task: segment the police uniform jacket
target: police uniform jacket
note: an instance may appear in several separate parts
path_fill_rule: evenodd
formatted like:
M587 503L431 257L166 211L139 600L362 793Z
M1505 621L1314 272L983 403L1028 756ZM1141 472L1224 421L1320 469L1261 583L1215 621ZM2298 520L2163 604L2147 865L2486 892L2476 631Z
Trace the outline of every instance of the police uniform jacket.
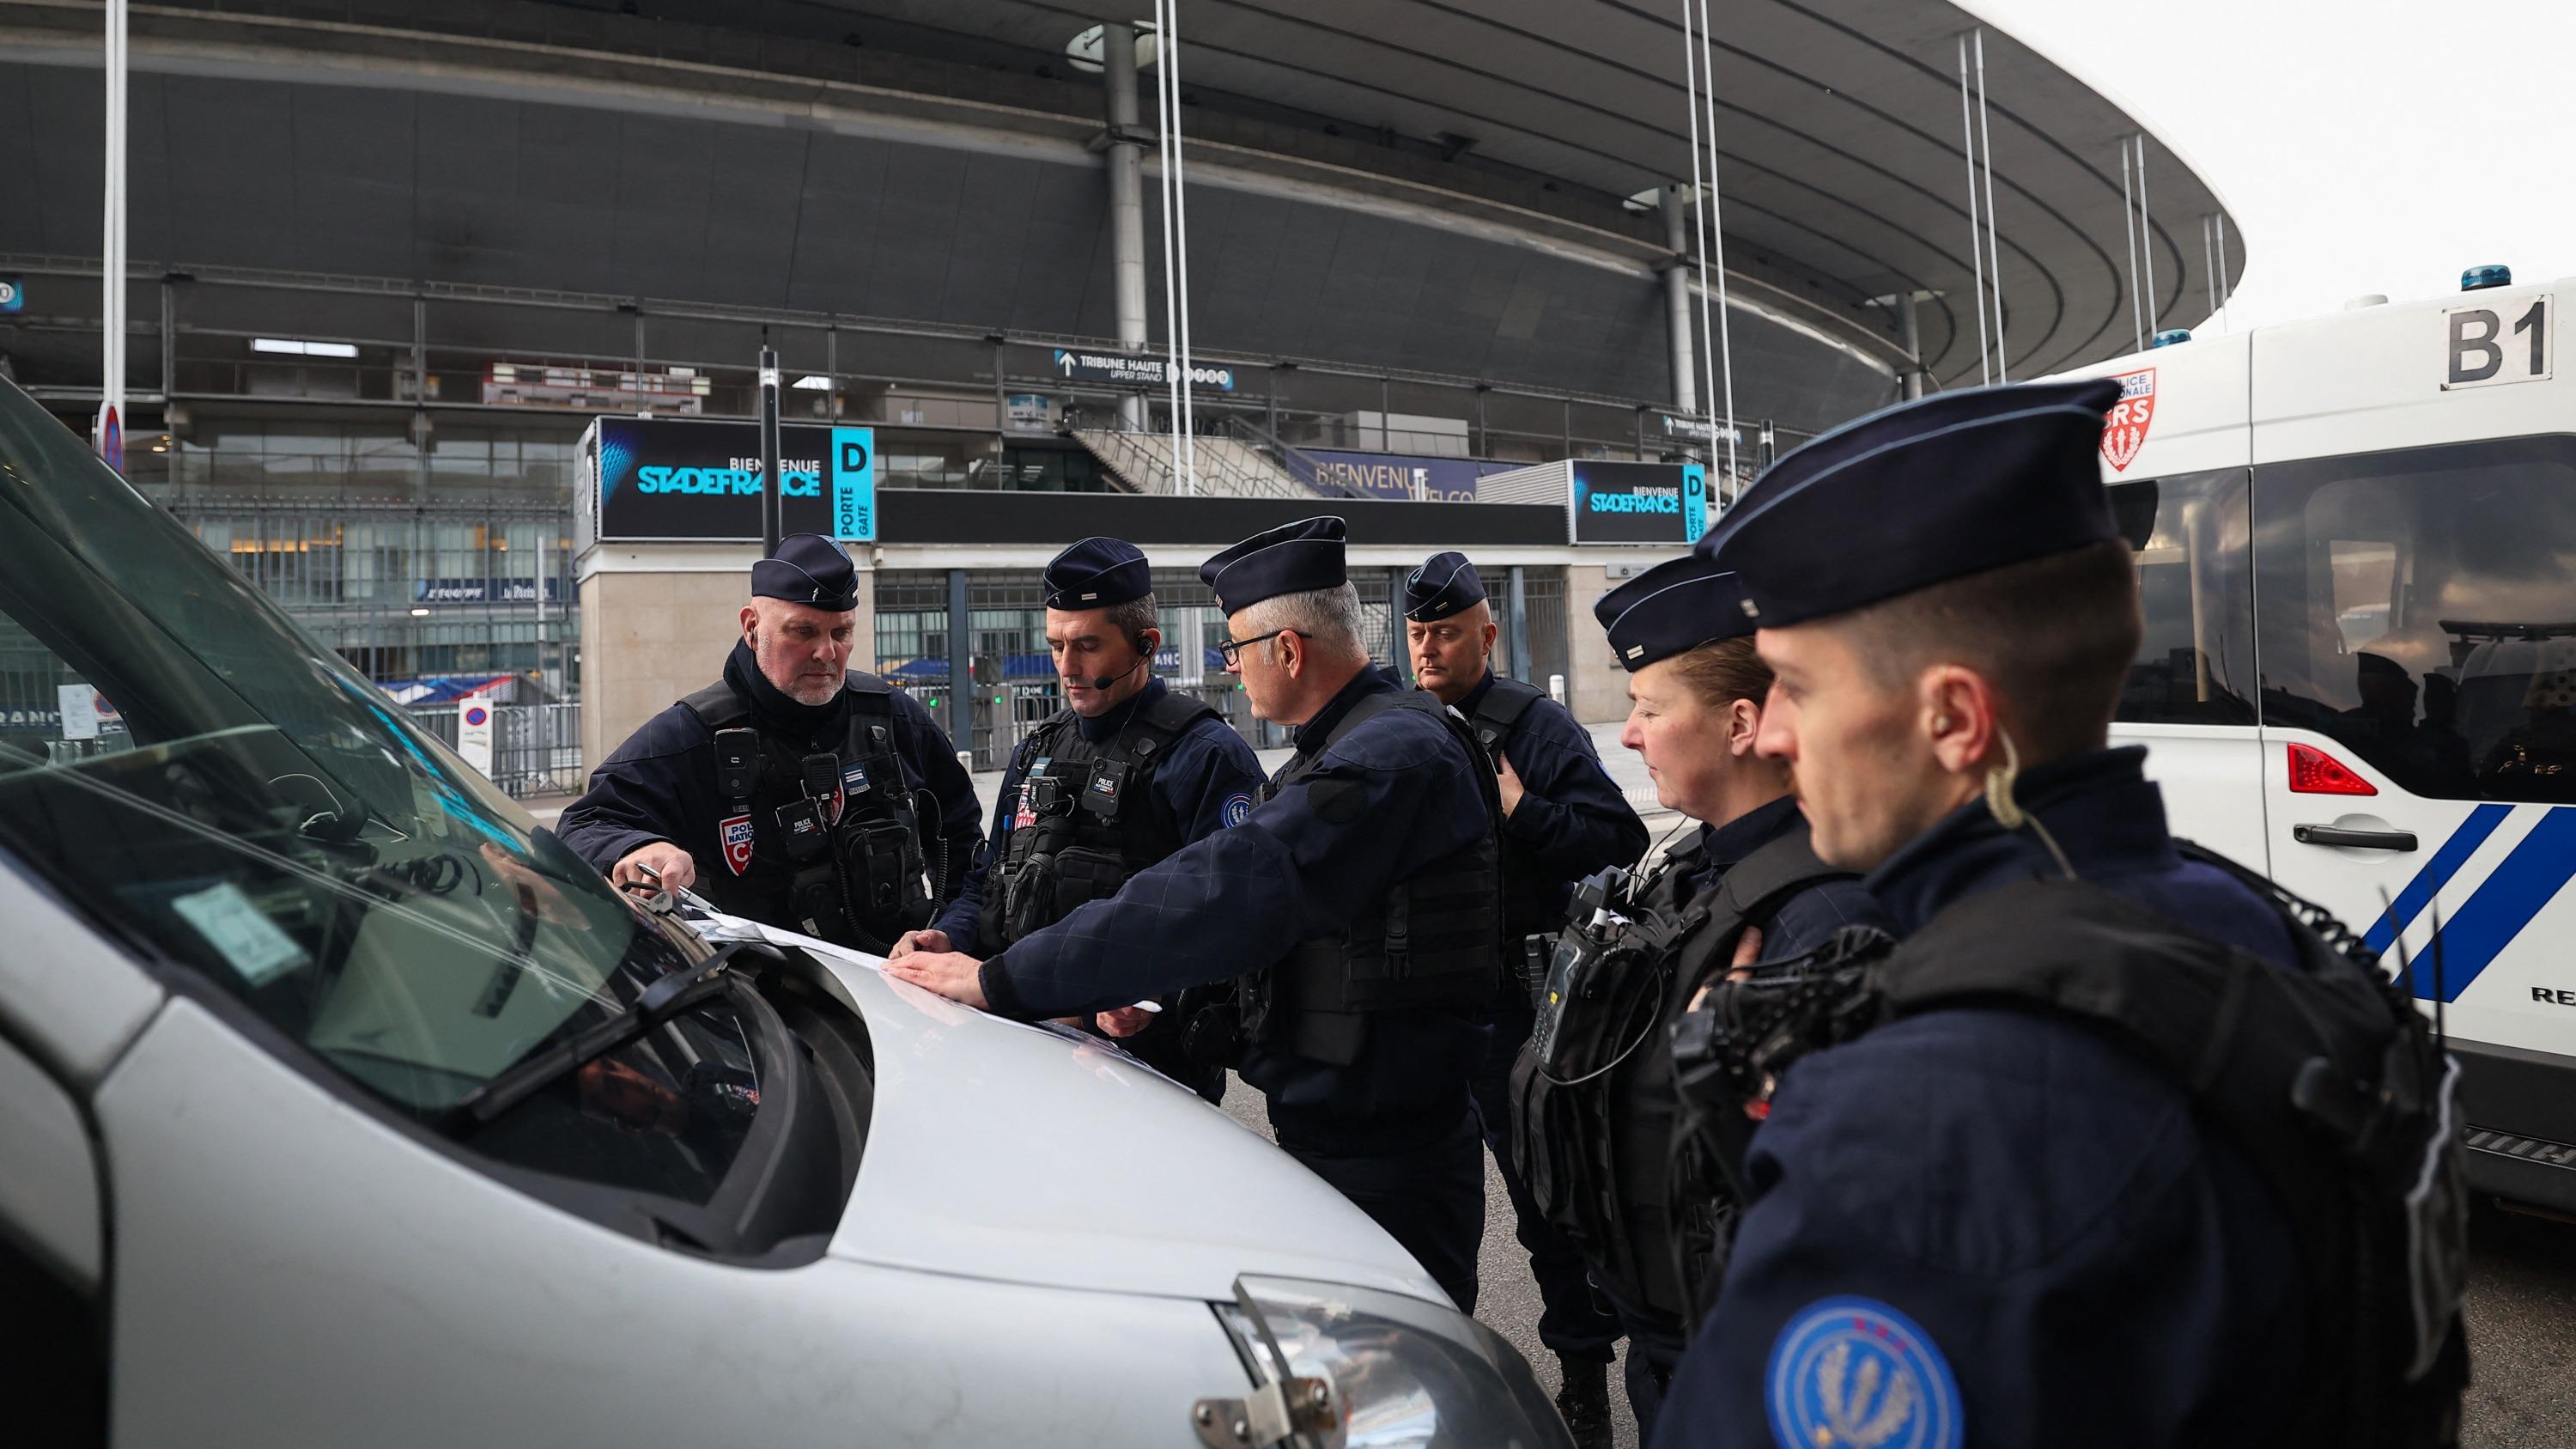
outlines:
M1589 732L1551 698L1533 700L1514 722L1501 750L1526 789L1523 798L1503 822L1501 836L1506 858L1520 865L1506 879L1521 887L1543 881L1550 890L1545 901L1507 900L1507 919L1541 931L1561 926L1574 883L1606 867L1633 865L1649 846L1649 832L1601 764ZM1470 720L1497 682L1491 670L1454 708Z
M2241 1151L2201 1129L2184 1089L2128 1049L2058 1016L1994 1006L1926 1011L1801 1058L1783 1079L1748 1152L1747 1179L1758 1195L1743 1217L1715 1308L1692 1343L1656 1431L1655 1446L1837 1442L2051 1446L2065 1444L2266 1445L2282 1442L2307 1335L2294 1233ZM2297 970L2293 939L2271 907L2231 876L2177 855L2139 749L2095 751L2025 773L2017 797L2051 831L2081 877L2209 937ZM1961 899L2014 882L2062 875L2032 830L2004 831L1980 800L1963 806L1866 879L1902 936ZM1909 1369L1857 1380L1854 1356L1818 1346L1863 1331Z
M992 1011L1024 1019L1087 1013L1245 974L1280 961L1298 942L1342 931L1393 884L1474 844L1490 823L1475 770L1487 768L1429 713L1383 710L1325 749L1333 729L1361 699L1403 687L1386 671L1365 669L1295 733L1296 754L1280 778L1311 757L1314 763L1236 825L1203 838L1129 880L1113 899L1088 903L984 963L979 981ZM1347 1068L1249 1050L1239 1073L1269 1098L1272 1123L1283 1137L1327 1135L1348 1151L1416 1143L1452 1131L1467 1111L1467 1078L1482 1046L1482 1029L1467 1013L1427 1009L1378 1013L1361 1060Z
M1169 744L1152 770L1148 795L1161 835L1187 844L1247 818L1263 777L1256 754L1221 716L1202 716ZM984 847L955 897L935 922L956 949L971 950L977 937L988 877L1004 855L1028 762L1024 750L1015 754L1004 774ZM1085 740L1098 744L1113 740L1137 711L1169 693L1165 681L1152 678L1136 696L1096 718L1076 718L1074 726Z
M1782 960L1815 950L1846 925L1885 926L1884 914L1858 879L1840 878L1817 883L1788 896L1766 919L1747 923L1763 930L1762 961ZM1795 798L1783 796L1721 825L1703 825L1687 857L1676 851L1674 868L1683 874L1686 888L1679 898L1685 902L1717 886L1731 867L1793 829L1799 815Z
M592 773L588 793L563 810L557 831L569 846L603 873L639 846L665 840L690 854L700 877L728 870L717 830L728 809L718 795L713 734L686 704L676 704L647 720ZM940 888L953 894L974 852L979 812L970 777L957 761L948 739L920 704L899 690L890 694L892 746L905 790L926 789L939 803L936 828L944 839L950 864ZM781 693L761 674L750 648L738 641L724 668L725 683L750 705L752 726L802 749L838 751L845 742L854 697L847 689L823 706L804 706ZM783 884L773 909L758 914L772 924L791 925ZM936 841L923 840L924 852L935 857Z

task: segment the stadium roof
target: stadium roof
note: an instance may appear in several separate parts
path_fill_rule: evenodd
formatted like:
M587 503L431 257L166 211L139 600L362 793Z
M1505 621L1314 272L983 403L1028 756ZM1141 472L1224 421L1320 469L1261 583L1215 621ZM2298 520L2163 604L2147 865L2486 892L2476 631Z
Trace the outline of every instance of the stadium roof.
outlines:
M1127 12L1086 0L481 0L425 8L406 0L196 0L135 10L134 257L680 298L1101 337L1110 331L1100 185L1073 165L1101 141L1100 84L1066 53L1083 31ZM1193 300L1202 349L1358 361L1652 398L1666 392L1655 270L1670 263L1660 221L1624 198L1691 175L1678 0L1181 0L1193 259L1205 278L1240 271L1243 297L1202 283ZM1780 355L1838 397L1881 385L1904 361L1894 314L1870 299L1926 290L1921 345L1944 386L1979 378L1957 44L1978 18L1934 0L1713 0L1726 259L1736 302L1832 346L1833 368ZM2132 344L2119 144L2143 124L2051 59L1988 27L1984 47L2009 367L2025 377L2127 351ZM24 202L0 211L0 258L97 255L96 8L63 0L0 0L0 154ZM2198 322L2212 285L2201 227L2224 206L2187 164L2148 144L2156 321ZM1448 234L1451 245L1401 245L1408 225ZM2231 217L2229 275L2245 256Z

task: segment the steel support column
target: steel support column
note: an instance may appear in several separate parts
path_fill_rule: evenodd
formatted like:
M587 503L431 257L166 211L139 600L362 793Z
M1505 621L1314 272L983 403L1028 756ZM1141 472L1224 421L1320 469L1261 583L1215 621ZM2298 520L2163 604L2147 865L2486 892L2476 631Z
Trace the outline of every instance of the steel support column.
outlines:
M1691 331L1689 285L1685 261L1688 252L1687 225L1681 188L1667 185L1661 192L1661 206L1668 250L1673 254L1663 276L1665 293L1672 388L1671 399L1676 410L1686 416L1699 410L1695 344Z
M1528 616L1524 566L1515 564L1509 567L1508 616L1511 639L1510 675L1526 682L1532 680L1534 665L1528 630Z
M1147 303L1141 180L1141 145L1131 139L1138 127L1136 38L1132 25L1122 21L1103 25L1103 68L1108 135L1107 162L1112 230L1113 289L1118 342L1123 352L1138 353L1147 347ZM1122 396L1118 405L1122 431L1148 431L1147 398L1140 392Z
M975 687L972 675L972 634L967 570L949 570L948 642L950 715L948 727L953 747L960 752L973 751L972 723L972 699Z

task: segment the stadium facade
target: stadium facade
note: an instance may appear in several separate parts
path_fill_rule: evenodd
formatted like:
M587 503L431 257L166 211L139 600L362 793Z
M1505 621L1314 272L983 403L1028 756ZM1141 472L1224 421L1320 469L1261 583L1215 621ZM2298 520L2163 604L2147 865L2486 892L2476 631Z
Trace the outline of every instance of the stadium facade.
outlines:
M128 475L335 647L406 697L501 691L515 704L587 699L590 750L710 671L748 550L723 529L660 544L604 537L586 433L599 416L738 421L754 415L757 349L779 350L791 425L869 429L884 524L873 542L875 663L935 697L985 760L1048 707L1033 566L1069 537L1122 530L1146 540L1187 644L1204 643L1212 611L1188 564L1261 520L1329 506L1351 512L1363 590L1381 619L1399 567L1441 546L1473 547L1499 586L1514 673L1563 676L1589 716L1617 709L1585 612L1607 583L1660 554L1639 538L1586 541L1499 478L1533 464L1725 461L1709 398L1729 381L1739 467L1913 389L2041 373L2127 351L2156 327L2194 323L2244 266L2244 244L2210 187L2111 99L1963 8L1888 0L1714 6L1713 95L1688 103L1681 8L1583 0L1183 0L1179 24L1196 476L1176 480L1165 389L1125 369L1163 347L1164 223L1152 25L1083 0L649 0L179 4L133 9L128 137ZM19 299L0 319L0 367L84 431L100 395L101 7L69 0L0 0L0 269ZM1726 366L1704 344L1691 133L1708 121L1719 157ZM1186 646L1173 671L1221 692Z

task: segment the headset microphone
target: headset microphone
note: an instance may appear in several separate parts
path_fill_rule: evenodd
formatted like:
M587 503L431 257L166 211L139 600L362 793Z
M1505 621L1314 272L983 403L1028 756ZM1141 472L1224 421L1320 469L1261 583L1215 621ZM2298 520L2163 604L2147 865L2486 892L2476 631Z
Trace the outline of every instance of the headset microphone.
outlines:
M1097 691L1106 691L1128 675L1133 674L1138 667L1150 667L1152 652L1147 649L1145 636L1139 635L1132 639L1139 652L1139 659L1129 669L1118 674L1098 676L1091 681L1090 687Z

